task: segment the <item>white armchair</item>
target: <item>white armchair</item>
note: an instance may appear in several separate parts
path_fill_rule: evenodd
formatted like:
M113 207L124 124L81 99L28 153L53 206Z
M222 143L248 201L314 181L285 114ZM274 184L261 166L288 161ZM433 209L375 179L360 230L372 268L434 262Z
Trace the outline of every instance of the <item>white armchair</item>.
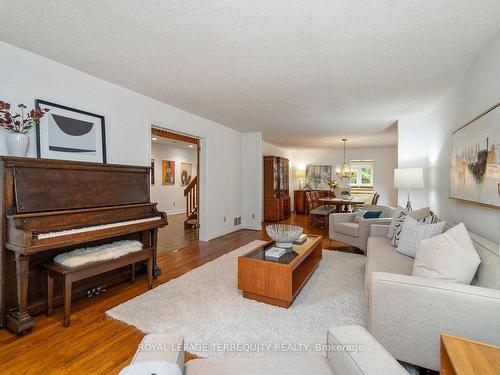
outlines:
M359 222L355 222L355 213L332 213L329 217L329 236L330 240L340 241L356 247L366 253L367 241L370 234L370 228L372 224L390 225L393 213L393 208L384 206L372 205L366 205L361 208L363 209L373 211L382 211L381 217L376 219L360 219Z

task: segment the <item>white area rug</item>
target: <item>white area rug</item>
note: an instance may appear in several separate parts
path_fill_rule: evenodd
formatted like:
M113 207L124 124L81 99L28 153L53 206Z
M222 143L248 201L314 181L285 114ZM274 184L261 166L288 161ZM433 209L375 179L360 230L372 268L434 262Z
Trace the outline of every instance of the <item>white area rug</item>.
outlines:
M327 329L332 326L356 324L366 326L366 309L363 292L365 256L325 250L318 268L306 284L290 308L285 309L243 298L241 292L237 288L237 257L262 244L262 241L254 241L237 249L133 299L121 304L106 312L109 316L134 326L144 332L162 332L182 334L188 347L188 351L202 357L236 355L243 353L220 348L224 345L247 344L271 344L273 349L278 344L285 344L288 348L306 344L325 344Z

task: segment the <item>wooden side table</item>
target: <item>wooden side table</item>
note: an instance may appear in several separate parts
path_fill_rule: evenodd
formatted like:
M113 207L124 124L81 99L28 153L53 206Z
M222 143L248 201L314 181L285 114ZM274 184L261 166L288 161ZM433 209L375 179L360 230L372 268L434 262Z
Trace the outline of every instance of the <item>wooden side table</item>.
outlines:
M496 375L500 374L500 347L445 334L442 334L440 342L440 375Z

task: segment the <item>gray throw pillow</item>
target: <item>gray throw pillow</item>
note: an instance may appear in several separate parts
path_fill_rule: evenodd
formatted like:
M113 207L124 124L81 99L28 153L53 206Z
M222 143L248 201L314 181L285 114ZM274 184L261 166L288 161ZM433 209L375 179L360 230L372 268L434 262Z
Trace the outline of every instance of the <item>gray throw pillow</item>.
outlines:
M445 221L432 224L427 224L414 219L410 216L407 216L404 222L400 233L397 251L401 254L415 258L417 249L422 241L428 239L435 237L443 232L445 225Z

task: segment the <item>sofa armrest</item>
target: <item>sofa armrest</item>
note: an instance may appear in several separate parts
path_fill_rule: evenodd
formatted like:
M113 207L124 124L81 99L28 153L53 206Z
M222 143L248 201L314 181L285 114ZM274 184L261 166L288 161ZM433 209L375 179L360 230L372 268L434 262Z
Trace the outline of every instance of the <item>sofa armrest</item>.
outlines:
M328 329L327 338L327 360L334 374L351 375L356 375L360 374L369 375L409 375L398 362L363 328L359 326L339 326Z
M335 231L335 225L339 223L353 222L354 220L355 214L351 213L331 213L329 216L329 238L331 239L335 237L334 233Z
M370 226L370 232L369 236L372 237L380 237L387 238L389 232L390 226L390 225L375 224Z
M355 213L331 213L329 217L329 222L332 224L349 222L353 222L355 217Z
M358 238L360 239L360 249L366 252L367 246L367 241L370 234L370 229L372 225L381 224L390 224L392 219L388 218L379 218L375 219L360 219L359 222Z
M132 364L140 362L167 362L178 365L178 366L182 373L184 366L184 341L182 336L178 335L160 333L158 334L149 334L145 336L139 345L137 350L131 363Z
M369 304L369 327L372 334L396 359L434 370L439 370L439 345L441 332L493 344L500 345L500 290L484 288L432 279L427 279L410 276L379 272L373 272L371 276Z

